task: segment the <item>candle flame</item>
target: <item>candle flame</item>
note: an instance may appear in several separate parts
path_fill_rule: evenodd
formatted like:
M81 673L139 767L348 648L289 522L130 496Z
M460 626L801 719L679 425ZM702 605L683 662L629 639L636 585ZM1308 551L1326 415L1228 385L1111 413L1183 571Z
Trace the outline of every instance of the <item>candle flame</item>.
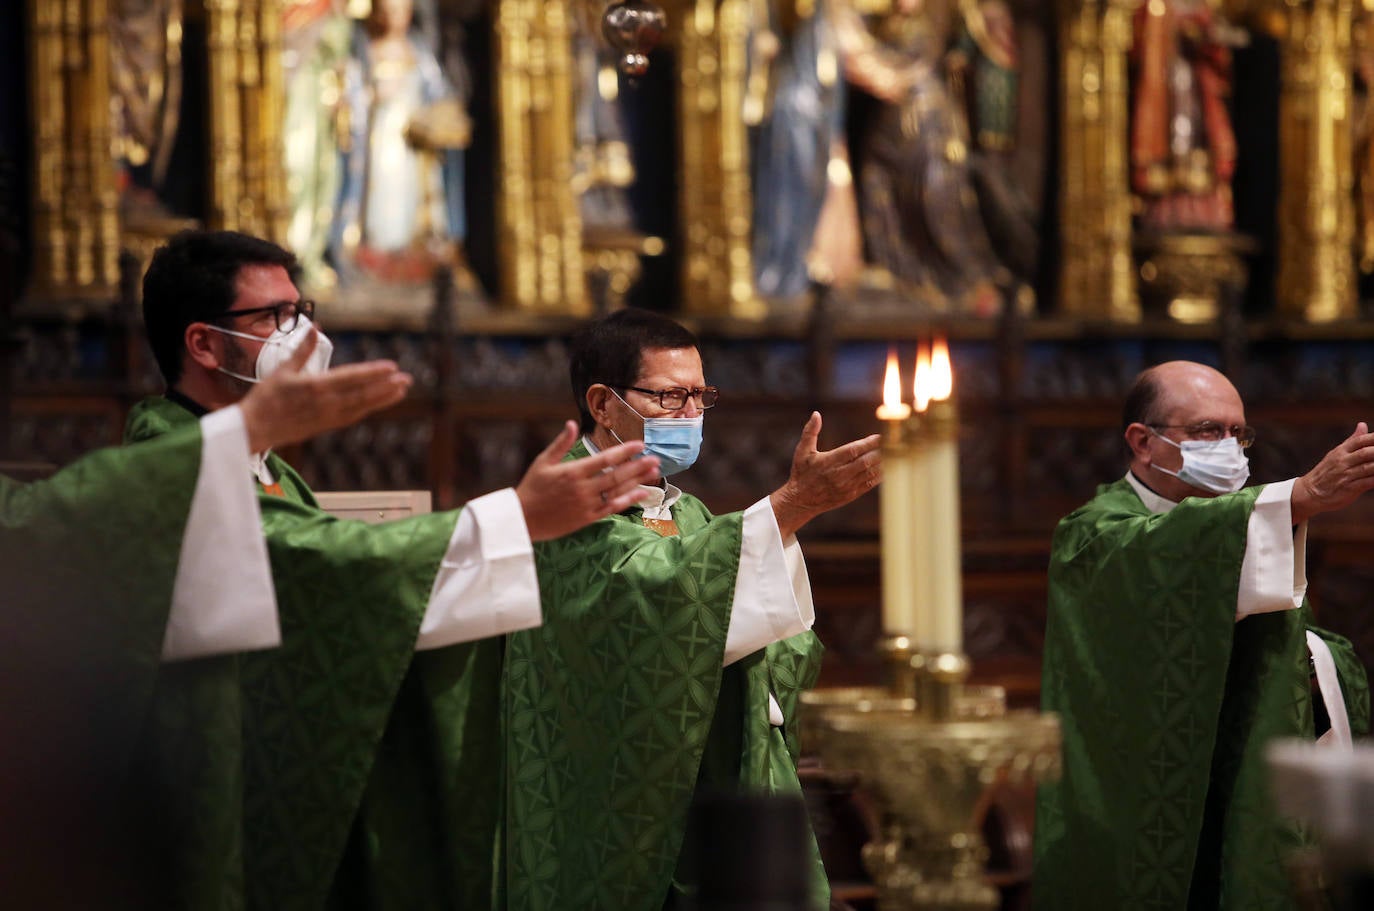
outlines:
M917 360L913 386L913 390L916 412L925 412L932 397L932 385L933 381L930 351L926 343L922 342L918 347Z
M937 401L944 401L951 397L953 389L953 377L952 366L946 341L942 336L935 340L931 357L931 371L932 375L931 398Z
M883 403L884 409L890 412L899 410L902 403L900 370L895 347L889 349L883 385Z

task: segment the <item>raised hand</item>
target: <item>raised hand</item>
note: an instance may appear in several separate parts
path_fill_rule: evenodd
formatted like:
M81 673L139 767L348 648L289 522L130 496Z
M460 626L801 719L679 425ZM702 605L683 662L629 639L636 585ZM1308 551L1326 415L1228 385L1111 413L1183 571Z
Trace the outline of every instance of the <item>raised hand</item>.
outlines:
M1292 519L1295 524L1306 520L1314 515L1343 508L1374 487L1374 438L1365 422L1359 422L1354 431L1347 439L1331 451L1311 470L1295 482L1291 497Z
M533 462L515 489L520 501L531 540L540 541L560 537L608 515L622 511L645 497L647 493L638 489L640 485L654 482L659 476L659 460L654 456L639 457L643 450L642 441L633 441L603 450L595 455L566 462L561 461L577 440L578 430L575 421L568 421L560 433Z
M342 366L317 374L302 373L302 369L318 342L317 331L312 326L308 336L281 368L256 385L240 402L251 450L257 452L307 439L324 432L349 425L372 413L401 401L412 383L412 378L391 361L381 360Z
M795 450L789 480L769 497L783 539L792 535L806 523L820 514L848 503L870 490L881 481L880 436L874 434L829 451L818 451L818 440L823 420L819 412L813 412L803 430Z

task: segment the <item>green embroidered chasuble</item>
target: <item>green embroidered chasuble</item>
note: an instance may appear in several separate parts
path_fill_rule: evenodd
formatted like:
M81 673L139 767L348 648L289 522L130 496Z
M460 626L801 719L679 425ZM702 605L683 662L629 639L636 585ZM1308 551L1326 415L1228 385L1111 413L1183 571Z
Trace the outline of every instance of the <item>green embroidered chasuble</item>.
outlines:
M155 443L131 449L102 450L78 460L46 480L25 484L0 475L0 636L6 653L0 668L0 796L0 879L11 907L101 906L107 903L149 906L163 898L157 881L144 875L158 854L160 834L148 809L157 798L151 783L135 776L133 759L150 715L185 524L200 467L201 439L198 422ZM178 870L159 865L158 878L177 878Z
M415 643L434 580L456 523L457 512L434 513L378 525L336 519L321 511L300 476L273 454L267 463L286 495L258 497L280 611L283 645L275 650L197 664L201 673L159 689L166 712L157 760L164 774L181 774L191 801L184 816L185 850L205 872L183 904L195 908L317 909L322 908L412 909L481 907L490 901L500 765L489 745L498 742L499 640L415 653ZM154 397L135 406L126 433L132 439L151 438L195 419L180 405Z
M643 525L639 509L611 516L564 538L535 545L545 624L508 636L503 688L507 802L504 832L504 890L495 907L534 911L661 909L671 894L691 887L676 874L690 806L697 787L733 787L769 792L801 792L796 773L796 700L819 673L821 647L811 632L778 642L723 669L723 656L740 554L743 515L712 517L700 501L684 494L672 508L681 535L665 537ZM813 843L811 863L817 907L828 906L828 887ZM775 694L788 722L785 731L768 724L768 692ZM569 457L587 455L580 442Z
M1250 513L1262 487L1210 499L1188 498L1167 513L1152 514L1125 479L1099 488L1096 498L1064 519L1054 533L1041 705L1063 717L1064 779L1040 789L1036 819L1034 896L1038 907L1058 909L1264 909L1292 907L1283 864L1286 851L1303 843L1300 831L1274 816L1268 796L1262 748L1273 737L1313 735L1306 640L1307 608L1234 618ZM1368 728L1368 688L1348 643L1328 633L1356 732Z

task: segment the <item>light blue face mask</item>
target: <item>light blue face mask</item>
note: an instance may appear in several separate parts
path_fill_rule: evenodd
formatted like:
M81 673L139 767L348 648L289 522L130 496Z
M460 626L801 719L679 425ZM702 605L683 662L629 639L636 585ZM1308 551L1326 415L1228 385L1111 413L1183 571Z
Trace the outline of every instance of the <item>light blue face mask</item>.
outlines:
M698 457L703 437L703 416L688 418L657 417L647 418L641 415L612 389L611 391L621 402L643 421L644 454L656 456L660 461L660 475L666 477L681 472L692 466ZM618 442L623 442L612 430L611 432Z

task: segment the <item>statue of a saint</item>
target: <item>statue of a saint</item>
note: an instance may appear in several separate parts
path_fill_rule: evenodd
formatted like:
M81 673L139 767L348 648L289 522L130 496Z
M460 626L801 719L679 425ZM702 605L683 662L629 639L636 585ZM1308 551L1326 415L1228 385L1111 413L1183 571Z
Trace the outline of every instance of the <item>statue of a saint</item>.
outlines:
M634 181L635 174L623 111L619 99L619 83L615 52L599 42L593 29L600 21L587 15L573 16L572 52L574 68L574 136L575 148L573 188L578 198L584 230L633 231L634 222L627 191Z
M783 299L806 293L810 279L844 285L862 255L844 132L844 94L838 41L825 0L775 0L760 4L753 36L744 114L751 131L751 186L753 198L753 235L752 252L756 289L764 296Z
M302 284L316 294L326 292L337 282L333 270L324 262L341 182L339 131L342 123L344 69L349 58L352 22L345 14L342 0L288 0L283 10L283 64L285 88L283 154L290 217L286 241L302 263Z
M970 129L970 168L986 230L999 257L1018 279L1029 280L1035 273L1039 250L1036 207L1017 179L1016 161L1020 75L1020 58L1015 19L1007 0L961 0L961 20L957 38L945 60L949 81L956 97L963 101Z
M413 29L414 0L375 0L361 38L347 67L344 88L349 124L345 149L343 187L331 245L333 260L345 281L364 275L385 282L419 283L428 280L436 263L455 261L466 228L461 195L461 151L470 140L470 121L440 66L435 50Z
M963 105L951 95L944 57L953 40L956 15L952 0L895 0L889 11L877 16L860 16L850 8L837 19L845 50L846 70L851 82L883 102L869 119L861 141L859 182L864 238L871 259L935 309L990 315L1001 309L1002 289L1015 281L1011 272L993 251L970 170L970 138Z
M1226 103L1231 77L1230 29L1207 0L1146 0L1134 13L1133 78L1130 144L1131 188L1141 201L1141 226L1158 231L1183 230L1226 231L1233 227L1232 183L1237 157L1236 141Z

